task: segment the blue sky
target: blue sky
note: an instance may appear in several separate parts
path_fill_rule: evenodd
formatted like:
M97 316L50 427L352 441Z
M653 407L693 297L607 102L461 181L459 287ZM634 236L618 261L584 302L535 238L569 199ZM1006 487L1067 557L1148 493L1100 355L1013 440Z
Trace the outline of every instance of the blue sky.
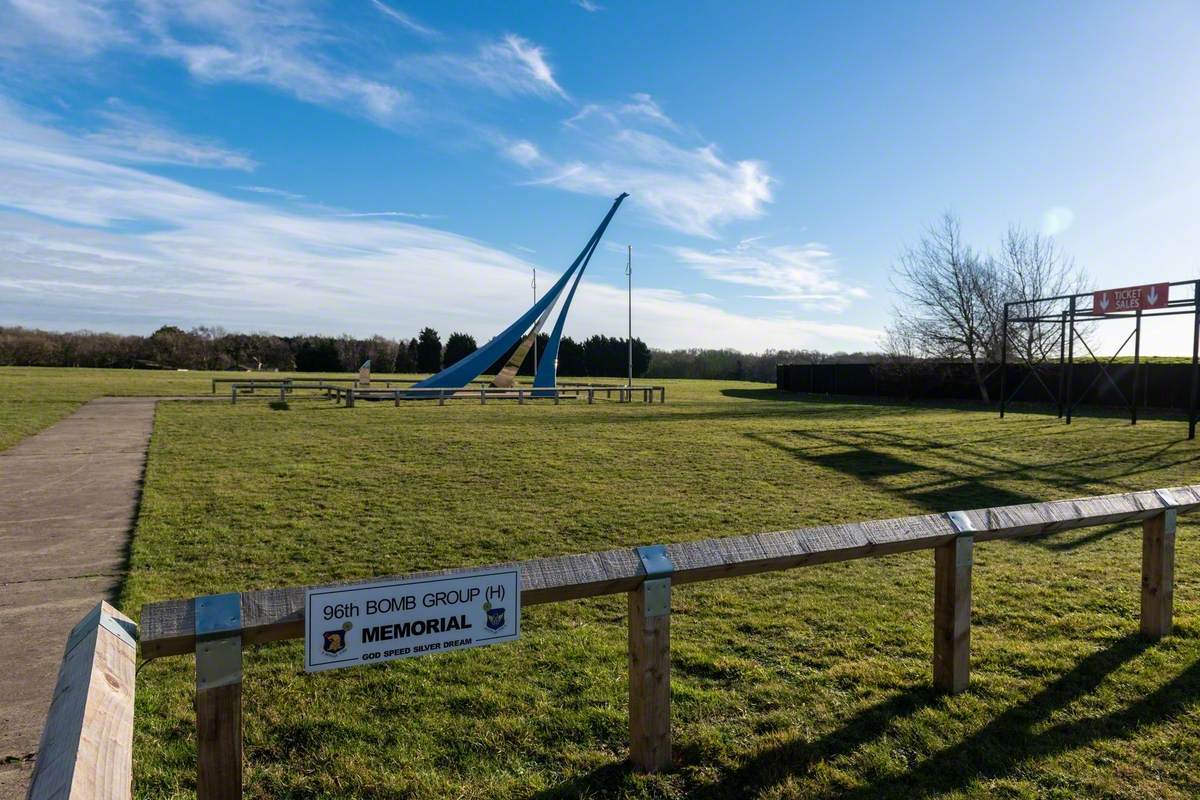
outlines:
M371 0L316 3L0 0L0 319L9 324L146 332L165 322L237 329L409 336L425 324L487 338L524 309L532 266L544 287L572 260L617 193L630 192L587 276L566 331L576 335L624 331L624 244L635 247L635 332L658 347L873 349L891 313L889 270L901 248L945 210L955 212L977 248L993 248L1010 222L1052 234L1101 287L1196 277L1200 263L1200 111L1200 7L1193 3L652 3L593 2L429 3ZM1185 322L1148 327L1147 350L1179 354L1191 348Z

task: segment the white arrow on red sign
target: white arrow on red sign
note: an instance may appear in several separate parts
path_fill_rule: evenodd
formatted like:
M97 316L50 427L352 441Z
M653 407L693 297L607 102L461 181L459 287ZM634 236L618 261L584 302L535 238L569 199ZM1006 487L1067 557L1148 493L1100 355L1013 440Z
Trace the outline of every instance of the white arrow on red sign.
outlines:
M1169 283L1159 283L1146 285L1094 292L1092 314L1097 315L1161 308L1168 306Z

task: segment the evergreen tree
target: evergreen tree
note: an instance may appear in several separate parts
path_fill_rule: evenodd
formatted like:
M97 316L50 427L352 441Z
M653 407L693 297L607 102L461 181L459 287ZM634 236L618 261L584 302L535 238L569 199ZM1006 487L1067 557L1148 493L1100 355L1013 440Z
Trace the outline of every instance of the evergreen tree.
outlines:
M417 371L417 365L415 357L415 339L411 342L414 346L410 348L409 343L400 340L396 349L396 355L392 372L400 374L405 374L412 373Z
M474 337L466 333L454 332L448 338L445 346L443 363L445 367L451 366L477 350L477 345Z
M440 337L437 331L430 327L426 327L420 333L417 345L417 363L418 371L424 373L437 373L442 367L442 347Z

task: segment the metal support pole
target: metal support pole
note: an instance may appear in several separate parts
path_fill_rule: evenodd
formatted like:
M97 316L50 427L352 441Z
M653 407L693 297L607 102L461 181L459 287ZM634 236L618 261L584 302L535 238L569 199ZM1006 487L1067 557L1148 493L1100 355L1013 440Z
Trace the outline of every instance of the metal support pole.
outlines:
M1131 425L1137 425L1138 398L1138 388L1140 369L1140 338L1142 318L1142 311L1140 308L1136 311L1135 320L1135 337L1133 371L1133 382L1131 394Z
M1188 440L1195 439L1197 423L1197 414L1198 392L1200 392L1200 279L1194 283L1194 320L1191 385L1189 407L1189 427Z
M1070 300L1068 329L1069 333L1068 358L1065 393L1066 413L1066 424L1071 425L1073 405L1071 394L1072 390L1073 366L1073 359L1075 332L1074 328L1076 305L1076 297L1072 296Z
M1006 381L1009 325L1008 326L1009 312L1009 305L1007 302L1003 307L1002 324L1002 343L1000 373L1000 404L999 415L1002 420L1005 416L1006 402Z
M1066 351L1067 327L1067 312L1063 311L1061 316L1060 331L1060 349L1057 416L1061 419L1064 415L1064 393L1066 370L1065 371Z
M533 363L535 371L538 363L538 342L537 340L538 334L535 329L533 339ZM536 268L532 268L533 272L532 281L533 298L534 304L535 306L537 302L537 293Z
M632 246L630 244L628 248L627 266L626 273L628 281L628 385L632 387L633 373L633 356L632 333Z

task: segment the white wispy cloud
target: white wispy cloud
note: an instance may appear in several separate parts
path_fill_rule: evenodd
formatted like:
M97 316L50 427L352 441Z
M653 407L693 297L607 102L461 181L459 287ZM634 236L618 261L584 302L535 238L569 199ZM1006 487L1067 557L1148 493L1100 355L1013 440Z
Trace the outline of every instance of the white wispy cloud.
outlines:
M411 31L427 38L434 38L440 36L438 31L430 27L417 22L412 16L392 6L387 5L380 0L371 0L373 6L381 13L392 20Z
M341 212L334 215L338 217L351 218L392 217L414 219L438 219L440 215L435 215L424 213L409 212L401 211L374 211L372 212Z
M530 183L555 187L584 194L610 196L625 190L631 194L631 202L645 210L655 222L684 233L714 238L719 227L731 221L759 218L772 198L772 180L762 162L755 160L726 161L713 145L686 147L651 133L626 128L593 141L590 147L592 158L557 161L545 156L527 163L537 173Z
M674 130L679 130L678 126L662 109L652 96L646 93L633 93L628 101L615 103L587 103L573 116L565 121L565 126L574 127L591 117L599 117L611 124L618 125L628 122L649 122Z
M180 61L196 79L204 81L228 81L261 84L283 90L305 101L341 108L347 106L383 124L395 121L400 114L406 97L402 90L373 77L367 77L343 66L335 56L327 55L332 45L339 44L323 22L303 7L277 0L251 4L242 2L196 3L185 0L144 0L142 22L149 34L156 54Z
M54 60L39 59L40 65L70 62L105 51L117 49L179 61L194 79L207 82L238 82L272 87L309 102L365 116L382 125L397 124L407 116L407 93L376 75L350 67L344 52L361 46L356 37L341 37L307 8L281 0L198 2L187 0L141 0L136 4L88 0L0 0L0 58L22 58L30 51L53 53Z
M190 136L174 130L152 118L148 113L111 97L97 115L108 124L105 128L85 135L86 141L126 161L175 164L252 171L258 163L244 153L231 149L211 140Z
M414 79L435 83L458 84L480 86L500 95L531 95L545 97L568 98L567 94L557 81L547 59L544 48L516 34L508 34L497 40L485 43L472 53L441 52L408 57L400 60L397 65L400 72Z
M527 140L519 140L505 145L502 149L503 155L514 162L527 167L536 164L543 159L537 146Z
M575 0L575 5L590 13L596 13L603 10L605 8L592 0Z
M527 303L530 262L477 241L406 221L332 217L328 209L282 208L227 197L95 156L85 141L24 116L19 106L0 104L0 316L17 324L146 331L166 322L185 325L214 324L243 329L405 335L430 322L486 339L508 323ZM695 295L641 287L635 293L637 333L656 347L729 346L747 349L810 347L859 349L875 342L879 331L851 325L831 325L779 315L760 320L731 312ZM626 299L622 288L588 281L573 312L567 332L621 334ZM550 281L573 253L538 271Z
M854 300L867 298L868 294L864 288L846 284L836 278L836 265L829 249L819 244L764 246L759 244L761 237L741 240L736 247L704 251L683 247L669 248L677 260L712 280L768 290L766 294L749 295L754 298L798 303L805 308L839 312L845 310Z
M0 53L13 54L50 48L57 50L59 55L73 61L90 56L115 46L131 44L136 40L128 29L128 21L115 4L101 0L94 2L81 2L77 0L0 0Z
M290 200L299 200L304 198L304 195L272 187L257 185L244 185L235 187L239 190L265 195L275 196Z

